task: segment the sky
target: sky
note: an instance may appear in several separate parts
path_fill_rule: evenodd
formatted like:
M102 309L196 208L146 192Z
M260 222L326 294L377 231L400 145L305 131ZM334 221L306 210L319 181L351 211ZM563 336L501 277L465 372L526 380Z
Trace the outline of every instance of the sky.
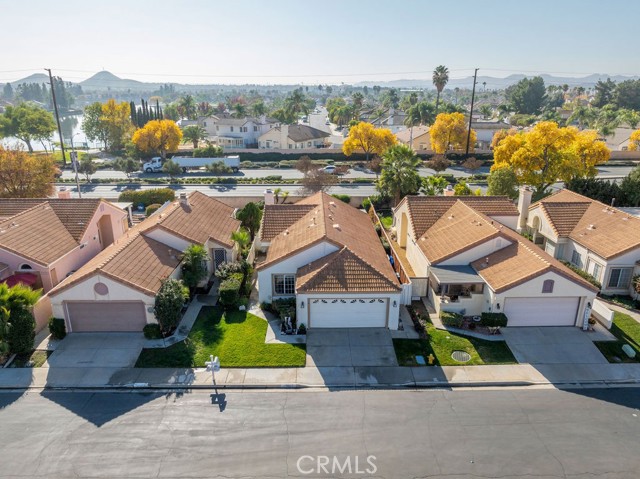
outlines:
M477 66L480 75L503 77L513 73L549 73L558 76L585 76L592 73L640 75L640 58L637 54L640 0L420 0L207 0L66 0L58 3L50 0L0 0L0 83L14 81L47 68L68 81L80 81L103 69L127 79L184 83L332 84L401 79L430 79L432 70L441 63L449 68L451 78L469 77Z

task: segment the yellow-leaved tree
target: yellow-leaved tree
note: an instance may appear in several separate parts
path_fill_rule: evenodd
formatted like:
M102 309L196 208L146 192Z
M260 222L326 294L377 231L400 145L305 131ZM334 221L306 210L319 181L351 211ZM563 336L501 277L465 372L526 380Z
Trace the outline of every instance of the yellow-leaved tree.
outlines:
M516 135L517 131L514 127L509 129L502 129L498 131L493 135L491 143L491 149L495 149L503 139L509 136Z
M515 174L519 184L526 184L535 187L534 197L540 197L548 187L559 180L567 182L574 178L596 176L596 166L609 160L610 151L594 131L579 131L574 127L560 128L556 122L539 122L529 131L510 135L502 139L494 151L494 163L491 169L492 172L502 168L510 168Z
M135 131L132 140L138 149L146 153L158 153L163 159L166 158L167 153L176 151L182 139L182 132L175 122L171 120L152 120L145 124L145 126Z
M53 181L56 169L53 159L49 156L38 156L27 153L20 149L5 149L0 144L0 197L7 198L43 198L52 194L55 190Z
M106 130L107 148L112 151L121 149L128 140L133 131L134 127L131 121L131 113L130 104L126 102L117 103L114 99L109 99L106 103L102 105L102 115L100 119Z
M371 154L381 155L390 147L397 143L397 138L390 130L381 128L376 128L370 123L364 122L360 122L349 130L349 134L343 145L343 153L348 156L355 152L360 152L365 153L367 162Z
M629 143L628 150L632 151L636 151L640 149L640 129L638 129L631 133L629 140Z
M468 125L462 113L442 113L437 116L435 121L429 130L432 147L437 154L445 154L449 149L457 150L466 150L468 131ZM473 152L477 136L472 128L470 138L470 146L469 150Z

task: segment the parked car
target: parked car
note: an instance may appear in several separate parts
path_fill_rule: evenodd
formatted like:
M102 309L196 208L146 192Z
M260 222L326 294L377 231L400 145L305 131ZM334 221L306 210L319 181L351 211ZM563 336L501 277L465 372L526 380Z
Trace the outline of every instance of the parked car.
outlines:
M325 125L330 125L330 120L327 118L325 122Z
M336 166L332 165L328 165L324 167L319 170L330 174L335 174L336 172Z

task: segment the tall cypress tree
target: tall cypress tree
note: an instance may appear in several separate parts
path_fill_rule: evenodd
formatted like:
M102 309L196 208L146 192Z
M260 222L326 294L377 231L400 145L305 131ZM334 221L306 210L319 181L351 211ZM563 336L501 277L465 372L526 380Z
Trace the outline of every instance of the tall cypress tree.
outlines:
M133 124L137 126L138 127L140 127L138 120L137 114L137 110L133 101L130 101L131 120Z

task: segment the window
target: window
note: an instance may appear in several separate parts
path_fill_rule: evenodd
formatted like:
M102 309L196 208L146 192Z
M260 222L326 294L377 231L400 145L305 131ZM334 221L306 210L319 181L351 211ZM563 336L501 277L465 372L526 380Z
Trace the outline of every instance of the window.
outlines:
M309 140L309 142L307 142L307 146L310 147L312 146L312 144Z
M543 282L542 293L553 293L554 284L554 280L546 280Z
M580 268L582 268L582 262L581 255L577 252L579 251L574 250L572 253L571 263Z
M599 281L600 279L601 270L602 268L600 264L596 263L594 263L592 276L597 280Z
M254 132L257 132L258 131L258 127L256 126L254 126L253 129Z
M610 273L609 280L607 286L608 288L621 289L628 288L629 286L632 272L632 268L612 268Z
M216 131L219 131L219 127L220 126L216 125Z
M295 275L291 274L280 274L278 275L273 275L274 287L274 295L295 295Z
M234 127L232 126L230 126L230 131L233 132L234 132Z
M19 270L23 271L26 270L31 270L33 269L30 265L25 263L26 264L22 264L19 266Z

